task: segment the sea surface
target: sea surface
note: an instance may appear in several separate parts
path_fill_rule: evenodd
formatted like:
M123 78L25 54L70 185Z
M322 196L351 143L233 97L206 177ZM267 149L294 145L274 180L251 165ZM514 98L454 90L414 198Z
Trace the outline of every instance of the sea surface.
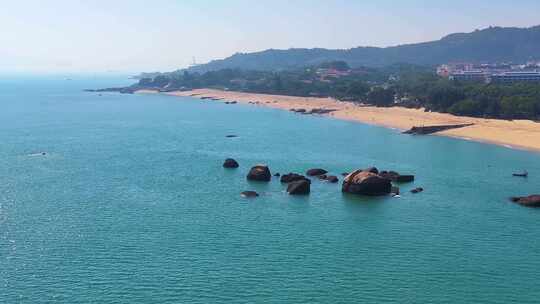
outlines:
M540 209L530 209L509 202L507 197L540 193L540 154L439 136L405 136L395 130L329 118L298 115L284 111L247 105L227 105L217 102L158 95L133 95L86 93L81 89L120 86L134 82L126 77L94 75L68 77L0 77L0 303L538 303L540 299ZM340 185L314 181L308 197L290 197L277 179L267 184L246 182L245 176L251 164L267 163L273 173L302 172L318 166L336 174L370 166L416 175L415 183L401 185L402 198L366 198L342 194ZM221 168L224 158L235 157L242 166L234 171ZM246 189L260 192L260 198L244 199L238 194ZM512 172L529 170L529 178L513 178ZM409 190L420 185L425 191L414 196ZM234 133L238 138L224 137Z

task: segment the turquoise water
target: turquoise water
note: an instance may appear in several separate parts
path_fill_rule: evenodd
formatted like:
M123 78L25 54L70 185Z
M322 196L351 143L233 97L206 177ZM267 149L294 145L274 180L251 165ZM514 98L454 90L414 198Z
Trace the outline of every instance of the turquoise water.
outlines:
M526 208L507 202L508 196L540 193L540 154L441 137L415 137L402 135L393 130L327 118L296 115L288 112L244 105L231 105L165 96L84 93L80 89L125 85L132 81L112 77L77 77L68 82L62 78L0 78L0 303L494 303L538 303L540 271L540 210ZM280 183L252 184L244 179L250 164L267 163L273 172L302 172L311 167L323 167L336 174L369 165L417 175L416 183L402 186L402 198L361 198L341 194L340 186L314 181L310 197L289 197ZM228 172L220 166L226 157L235 157L242 167ZM256 189L262 196L254 200L241 199L239 192ZM525 169L531 174L528 179L511 178L511 173ZM427 190L414 196L406 191L420 185ZM238 134L239 138L224 138L228 134Z

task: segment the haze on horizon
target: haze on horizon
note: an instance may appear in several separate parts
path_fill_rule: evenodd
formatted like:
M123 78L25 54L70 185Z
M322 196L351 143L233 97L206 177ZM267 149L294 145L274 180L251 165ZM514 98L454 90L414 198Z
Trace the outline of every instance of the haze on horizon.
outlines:
M360 46L386 46L435 40L453 32L467 32L491 26L506 26L529 27L540 23L540 1L522 0L518 3L506 1L489 0L468 1L464 0L446 1L413 0L407 1L373 0L359 1L337 0L330 3L326 1L290 1L282 0L253 2L244 0L221 1L195 0L176 1L170 0L156 0L150 4L144 0L93 1L71 0L51 0L44 4L37 0L22 0L3 4L0 13L0 73L47 73L168 71L189 66L194 56L199 64L229 56L237 52L250 52L273 48L277 49L298 48L350 48Z

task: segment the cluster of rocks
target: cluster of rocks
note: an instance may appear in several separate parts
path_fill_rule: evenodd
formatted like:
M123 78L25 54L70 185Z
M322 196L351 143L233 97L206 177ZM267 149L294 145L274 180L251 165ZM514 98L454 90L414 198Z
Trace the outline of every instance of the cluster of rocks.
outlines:
M314 108L310 110L307 110L303 108L291 108L290 111L301 114L307 114L305 115L314 114L320 114L318 115L327 114L336 111L336 109L315 108Z
M399 183L411 182L415 180L413 175L403 175L393 171L380 171L376 167L371 167L366 169L356 170L351 173L342 173L345 177L342 186L342 191L348 193L370 196L379 196L392 194L399 195L399 188L393 185L392 182ZM306 195L310 193L312 180L307 177L314 177L329 183L339 183L339 177L332 175L327 175L328 171L320 168L314 168L306 171L305 176L301 174L291 172L286 174L276 173L272 176L280 178L280 182L287 185L287 192L291 195ZM268 166L263 164L252 166L246 177L249 181L270 182L272 178L271 172ZM231 158L227 158L223 164L224 168L239 168L238 162ZM240 194L245 197L256 197L258 195L252 191L245 191ZM424 188L416 188L410 191L416 193L422 192Z
M233 104L237 104L237 101L227 101L223 103L231 105Z
M220 98L209 96L203 96L199 98L202 100L207 100L218 101L223 99L221 98Z
M342 191L348 193L370 196L378 196L390 194L399 195L399 187L393 186L391 182L400 183L414 182L414 175L403 175L393 171L380 171L374 167L364 169L360 169L346 175L342 187ZM424 190L414 191L414 190L422 188L417 188L410 192L414 193L418 193Z

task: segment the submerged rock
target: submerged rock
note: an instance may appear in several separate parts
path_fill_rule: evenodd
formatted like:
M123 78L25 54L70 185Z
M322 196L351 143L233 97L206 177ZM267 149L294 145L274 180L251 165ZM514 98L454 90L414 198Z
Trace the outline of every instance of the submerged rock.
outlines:
M225 168L238 168L239 166L238 162L235 160L231 158L228 158L224 161L223 166Z
M241 196L247 198L252 198L257 197L260 195L257 192L253 191L243 191L242 193L241 191Z
M231 135L233 134L229 135L226 135L226 138L235 138L239 136L235 135Z
M528 207L540 207L540 195L529 195L531 196L521 197L512 197L511 200L512 201L521 205Z
M275 172L274 177L280 177L280 173L278 173L280 172L276 173Z
M249 180L256 181L260 181L269 182L271 179L271 174L269 169L268 166L264 165L257 165L253 167L252 167L249 172L246 178Z
M421 187L416 187L418 188L413 189L409 192L413 193L417 194L415 193L419 193L425 190Z
M342 191L345 192L355 194L371 196L377 196L386 195L390 193L392 189L391 181L376 174L368 171L361 170L357 170L347 176L344 180L342 186Z
M313 169L311 169L307 170L306 175L311 176L317 176L322 175L327 173L327 171L323 169L317 168Z
M304 180L300 180L294 181L288 184L287 191L290 195L306 195L310 193L310 186L311 182L306 179L302 179Z

